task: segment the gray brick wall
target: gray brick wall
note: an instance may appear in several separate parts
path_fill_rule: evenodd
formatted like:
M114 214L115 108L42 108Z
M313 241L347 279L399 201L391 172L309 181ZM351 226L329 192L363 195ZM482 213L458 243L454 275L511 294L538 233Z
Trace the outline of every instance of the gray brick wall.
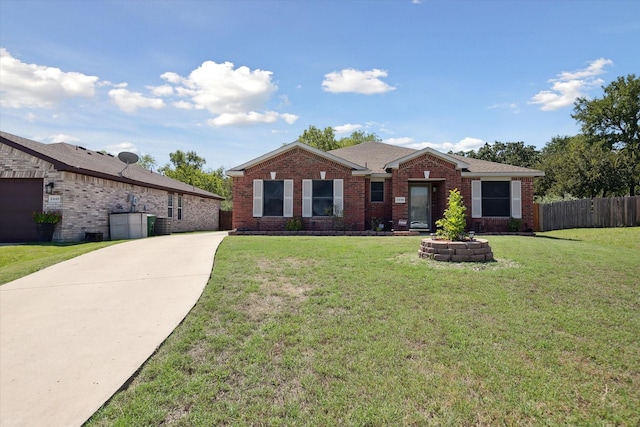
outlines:
M86 232L102 232L105 239L109 239L109 212L128 212L132 210L133 196L137 198L136 211L142 211L161 217L168 217L168 191L129 184L70 172L60 172L54 169L52 164L0 143L0 178L43 178L43 184L54 182L53 194L43 194L43 210L54 210L62 212L63 218L54 235L54 241L77 241L84 240ZM177 200L178 193L174 193L174 216L172 220L172 231L178 232L191 231L207 231L219 229L219 217L220 201L191 195L182 195L183 204L182 219L178 220ZM60 202L55 202L56 197L50 196L59 196Z

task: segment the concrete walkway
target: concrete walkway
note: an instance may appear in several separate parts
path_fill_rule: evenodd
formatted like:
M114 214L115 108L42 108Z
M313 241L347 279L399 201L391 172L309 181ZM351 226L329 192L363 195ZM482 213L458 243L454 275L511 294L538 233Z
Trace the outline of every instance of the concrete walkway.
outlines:
M58 264L4 285L0 286L0 426L80 426L130 378L184 318L199 298L210 276L215 253L226 232L209 232L172 235L129 241L92 252Z

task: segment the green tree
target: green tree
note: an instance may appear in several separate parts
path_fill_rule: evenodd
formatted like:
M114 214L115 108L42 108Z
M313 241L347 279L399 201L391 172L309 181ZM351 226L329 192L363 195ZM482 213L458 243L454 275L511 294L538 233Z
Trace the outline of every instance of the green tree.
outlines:
M463 199L459 190L457 188L450 190L447 205L443 218L436 221L436 225L443 228L438 230L437 235L452 241L459 240L459 236L464 233L466 225L466 208L463 203Z
M355 145L367 142L381 142L381 139L374 133L367 133L363 131L354 131L348 137L344 137L337 141L335 137L335 132L333 128L327 127L323 130L311 125L298 138L299 141L311 146L318 148L324 151L328 151L336 149Z
M153 157L149 154L143 154L139 159L137 163L139 165L145 168L146 169L153 170L153 169L157 164L155 158Z
M604 88L604 97L591 100L581 97L576 100L572 117L580 123L584 134L591 136L603 141L609 149L619 154L617 166L625 172L628 195L636 195L636 189L640 184L640 79L636 78L635 74L631 74L625 77L619 77Z
M490 144L486 143L476 151L472 150L465 152L459 152L454 154L462 155L466 157L474 158L489 161L523 167L533 168L538 164L540 153L534 146L530 145L525 146L524 141L503 143L495 140L494 144Z
M224 174L224 169L221 167L215 170L205 170L204 167L206 160L202 157L198 156L195 151L185 152L178 150L169 155L171 164L167 164L159 169L160 172L169 177L188 184L219 195L226 199L222 205L222 209L231 209L232 203L232 180Z
M374 133L367 133L363 131L354 131L347 137L342 137L338 142L339 147L347 147L363 143L370 142L381 142L381 139Z
M584 135L570 137L555 137L542 150L539 168L545 171L545 176L540 178L536 182L536 196L541 197L560 197L571 196L581 198L605 197L623 194L626 188L624 172L618 165L621 159L620 153L611 150L603 140L594 140Z
M335 138L335 133L332 127L327 127L323 130L311 125L308 129L304 130L303 134L298 137L298 141L325 151L334 150L332 149L340 148Z

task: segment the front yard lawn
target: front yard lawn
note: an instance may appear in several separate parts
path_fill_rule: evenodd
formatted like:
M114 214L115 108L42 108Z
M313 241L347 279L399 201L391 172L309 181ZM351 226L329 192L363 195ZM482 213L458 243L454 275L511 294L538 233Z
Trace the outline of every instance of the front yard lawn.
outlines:
M89 421L88 425L271 425L639 425L640 419L640 228L569 230L542 234L537 237L488 236L498 262L483 264L446 264L417 258L420 237L228 237L219 248L211 280L194 309L142 369L127 389L119 393Z
M104 241L106 242L76 243L39 243L15 245L8 245L0 246L0 285L27 275L57 263L118 242Z

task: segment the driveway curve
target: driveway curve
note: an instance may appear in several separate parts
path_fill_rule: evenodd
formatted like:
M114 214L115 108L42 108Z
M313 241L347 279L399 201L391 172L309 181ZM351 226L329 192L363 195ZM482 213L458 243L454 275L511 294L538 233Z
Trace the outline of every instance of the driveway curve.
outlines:
M0 287L0 423L1 427L46 425L53 426L80 426L116 392L156 350L195 305L210 277L217 248L227 234L223 232L177 234L129 241L94 251L52 266Z

